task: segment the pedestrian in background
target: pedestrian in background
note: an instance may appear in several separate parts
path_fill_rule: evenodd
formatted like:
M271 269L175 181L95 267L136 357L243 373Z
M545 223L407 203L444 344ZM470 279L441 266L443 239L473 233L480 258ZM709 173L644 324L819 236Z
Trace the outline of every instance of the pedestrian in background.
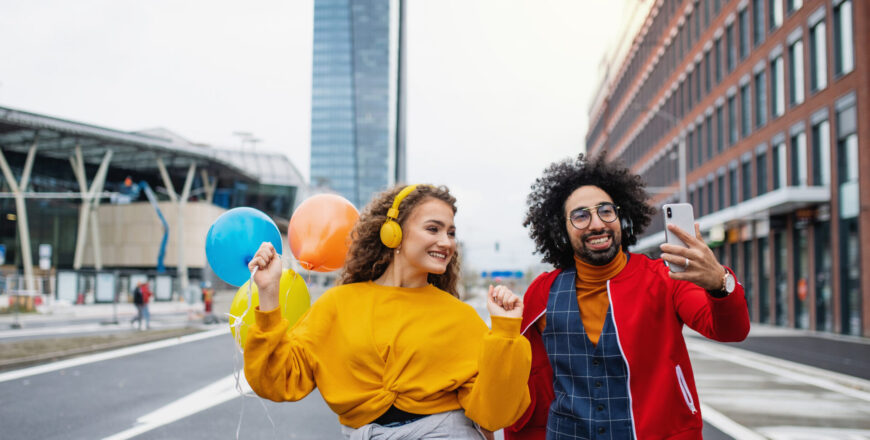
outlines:
M455 200L445 187L414 185L389 189L374 198L364 210L352 233L352 241L339 285L325 292L291 329L279 311L278 289L282 268L281 259L269 242L262 245L250 264L260 293L260 307L254 311L256 323L250 328L245 347L245 377L257 395L276 401L298 401L317 388L329 407L338 415L345 439L413 439L426 438L485 439L482 429L495 431L511 424L522 414L529 402L527 386L531 355L528 342L520 333L522 301L504 286L491 287L486 300L492 323L491 331L473 308L459 300L456 288L459 270L454 221Z
M144 321L146 329L150 329L150 317L149 304L152 293L147 282L141 282L140 280L134 290L133 295L133 300L137 310L137 316L130 321L132 326L134 322L138 322L138 329L142 330L143 321Z
M662 244L661 260L628 252L657 210L646 204L647 197L641 177L618 164L606 160L604 153L590 160L583 155L550 165L532 187L525 222L543 260L557 269L539 276L525 293L523 329L532 346L533 359L529 385L532 402L523 418L505 431L505 439L701 439L703 423L690 360L682 332L685 325L714 340L726 342L742 341L750 328L747 304L742 286L736 284L734 273L720 264L702 238L696 222L694 231L684 231L670 225L667 232L680 238L688 247ZM683 268L683 272L671 272L665 263Z

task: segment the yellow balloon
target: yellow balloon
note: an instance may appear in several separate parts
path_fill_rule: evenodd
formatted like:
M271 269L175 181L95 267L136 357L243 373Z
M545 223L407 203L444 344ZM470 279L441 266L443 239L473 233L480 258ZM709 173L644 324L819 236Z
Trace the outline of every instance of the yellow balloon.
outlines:
M279 306L281 310L281 315L293 325L310 307L310 297L307 286L304 281L303 277L292 270L286 268L281 275L279 286ZM258 290L255 283L252 288L252 296L249 310L248 287L250 280L239 288L231 304L229 324L233 335L244 349L248 327L255 323L254 311L259 304ZM236 334L236 323L240 317L242 321L239 326L240 338Z

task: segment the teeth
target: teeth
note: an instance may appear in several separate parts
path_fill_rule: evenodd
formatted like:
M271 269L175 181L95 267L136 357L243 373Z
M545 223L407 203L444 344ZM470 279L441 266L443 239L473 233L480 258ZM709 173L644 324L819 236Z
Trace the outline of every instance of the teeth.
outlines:
M610 237L602 237L604 238L593 239L589 241L592 244L601 244L606 242L609 238Z
M446 254L439 253L435 252L429 252L428 254L436 258L446 259Z

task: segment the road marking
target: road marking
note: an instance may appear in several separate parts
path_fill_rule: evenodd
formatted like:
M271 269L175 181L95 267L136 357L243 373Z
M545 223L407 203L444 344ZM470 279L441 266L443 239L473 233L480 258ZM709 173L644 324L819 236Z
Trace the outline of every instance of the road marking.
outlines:
M132 438L152 430L192 415L241 396L235 385L235 375L231 374L194 392L137 419L137 424L131 428L108 437L102 440L124 440ZM251 390L244 377L244 373L240 371L239 384L243 393L247 395Z
M8 381L73 367L131 355L201 340L229 333L227 326L222 328L194 334L143 344L95 354L17 370L4 373L0 373L0 383Z
M687 340L687 345L690 351L694 351L778 376L811 385L851 397L870 402L870 393L849 387L836 382L827 377L833 376L829 372L824 372L825 377L811 373L809 369L804 369L805 372L798 372L790 367L791 362L752 353L748 353L743 350L731 347L722 346L714 343L695 339ZM854 377L854 382L867 382Z
M701 403L700 406L703 420L707 422L726 434L736 439L745 440L765 440L765 437L740 424L729 418L722 413L705 404Z

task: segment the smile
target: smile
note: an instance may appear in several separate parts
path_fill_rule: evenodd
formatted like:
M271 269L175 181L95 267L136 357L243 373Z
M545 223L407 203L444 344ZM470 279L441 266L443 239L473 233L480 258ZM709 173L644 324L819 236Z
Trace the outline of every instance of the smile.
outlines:
M446 253L434 252L428 252L428 255L435 258L443 260L445 260L447 259L447 255Z
M611 244L612 240L612 236L608 234L609 235L597 236L593 237L585 240L586 245L592 250L601 250L609 248Z

